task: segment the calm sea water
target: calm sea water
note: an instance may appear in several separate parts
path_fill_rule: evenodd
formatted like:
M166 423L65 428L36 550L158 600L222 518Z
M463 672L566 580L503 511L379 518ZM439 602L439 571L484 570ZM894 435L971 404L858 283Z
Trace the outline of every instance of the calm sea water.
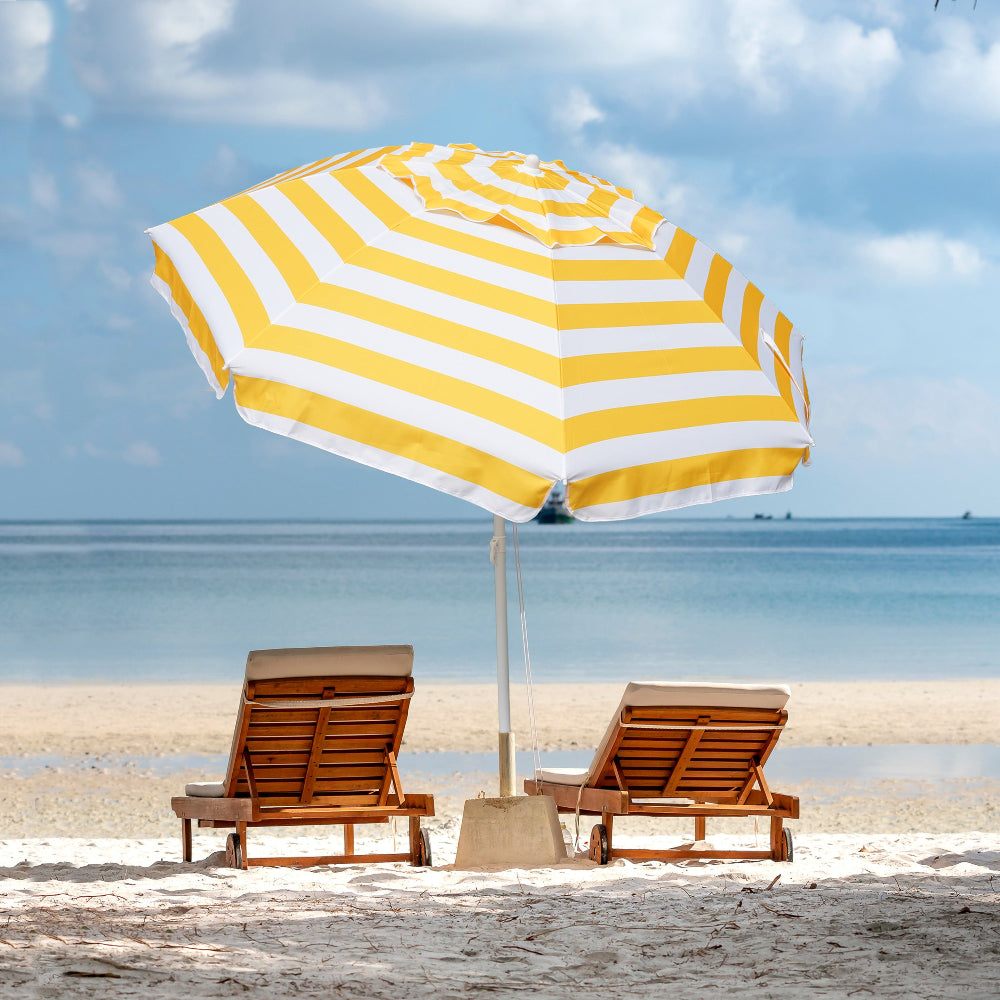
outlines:
M646 520L603 525L521 526L519 536L534 680L729 679L778 680L1000 676L1000 520ZM486 681L496 676L492 570L488 556L490 518L478 523L0 523L0 681L91 679L236 682L249 649L312 645L413 643L418 677ZM520 640L510 549L512 676L520 670Z

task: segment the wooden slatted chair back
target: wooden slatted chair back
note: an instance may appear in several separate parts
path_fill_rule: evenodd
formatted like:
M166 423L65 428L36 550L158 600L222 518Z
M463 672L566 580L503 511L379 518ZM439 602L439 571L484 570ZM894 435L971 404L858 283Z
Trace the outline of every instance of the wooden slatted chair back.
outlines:
M398 775L393 775L413 687L412 676L352 676L336 675L247 680L227 772L225 794L231 797L251 797L254 791L261 808L305 805L354 807L398 804Z
M763 765L771 753L788 718L785 709L647 706L628 706L623 708L616 728L592 774L589 784L597 788L627 791L631 799L686 798L709 803L733 803L745 801Z

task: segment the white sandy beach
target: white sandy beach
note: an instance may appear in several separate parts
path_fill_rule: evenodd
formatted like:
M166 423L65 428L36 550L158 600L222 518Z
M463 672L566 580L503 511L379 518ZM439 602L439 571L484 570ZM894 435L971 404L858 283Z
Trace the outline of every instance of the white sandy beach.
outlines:
M765 997L992 997L1000 980L1000 855L997 835L957 834L945 836L814 836L800 839L795 863L614 863L601 870L582 860L543 870L463 871L388 866L236 871L218 866L218 856L187 867L176 863L173 843L157 840L88 840L7 841L0 849L0 995L45 997L331 996L364 997L513 995L642 997L751 995ZM436 846L445 857L453 853L456 824L436 830Z
M802 819L792 822L796 854L793 865L764 862L615 863L603 870L581 857L549 870L452 871L463 799L494 788L492 773L422 773L423 754L444 750L493 751L494 691L489 685L417 684L404 749L410 791L434 792L433 870L397 865L234 871L223 866L224 830L196 834L193 865L180 864L178 824L168 799L199 773L185 755L226 755L236 708L236 686L102 685L6 686L0 711L0 996L360 996L457 996L472 992L561 996L570 988L604 996L713 996L740 991L762 996L993 996L1000 977L1000 781L988 778L912 779L818 775L778 789L801 797ZM805 684L794 686L784 742L791 746L997 743L1000 681ZM595 744L621 691L619 685L541 685L535 690L541 748L587 750ZM339 833L301 830L251 833L251 852L288 854L324 852ZM691 838L677 821L625 821L616 824L617 843L668 846ZM752 844L759 835L751 819L708 824L713 846ZM376 851L387 827L359 828L359 847ZM523 692L517 693L515 724L527 746Z

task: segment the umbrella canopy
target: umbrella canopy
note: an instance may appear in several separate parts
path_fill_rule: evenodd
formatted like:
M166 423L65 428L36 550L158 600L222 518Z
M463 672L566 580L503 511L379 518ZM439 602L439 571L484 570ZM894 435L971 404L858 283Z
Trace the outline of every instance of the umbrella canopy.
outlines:
M793 469L809 454L808 403L798 332L756 287L707 246L607 181L520 153L414 144L348 153L289 171L234 197L150 230L157 255L153 283L170 304L205 375L220 397L232 378L238 412L253 424L466 499L511 521L534 517L555 482L566 481L568 506L581 520L613 520L729 497L779 492L791 487Z

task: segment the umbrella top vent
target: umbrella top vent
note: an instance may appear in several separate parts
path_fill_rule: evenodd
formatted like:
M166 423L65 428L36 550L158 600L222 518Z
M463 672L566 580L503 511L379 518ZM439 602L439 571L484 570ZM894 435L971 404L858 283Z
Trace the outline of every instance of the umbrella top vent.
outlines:
M428 209L452 212L472 221L514 226L548 246L581 246L610 243L652 250L654 233L664 220L660 214L636 201L630 190L616 186L601 178L567 168L561 160L543 161L535 154L525 155L516 151L488 152L471 145L438 146L426 143L413 143L381 158L378 167L410 185Z

